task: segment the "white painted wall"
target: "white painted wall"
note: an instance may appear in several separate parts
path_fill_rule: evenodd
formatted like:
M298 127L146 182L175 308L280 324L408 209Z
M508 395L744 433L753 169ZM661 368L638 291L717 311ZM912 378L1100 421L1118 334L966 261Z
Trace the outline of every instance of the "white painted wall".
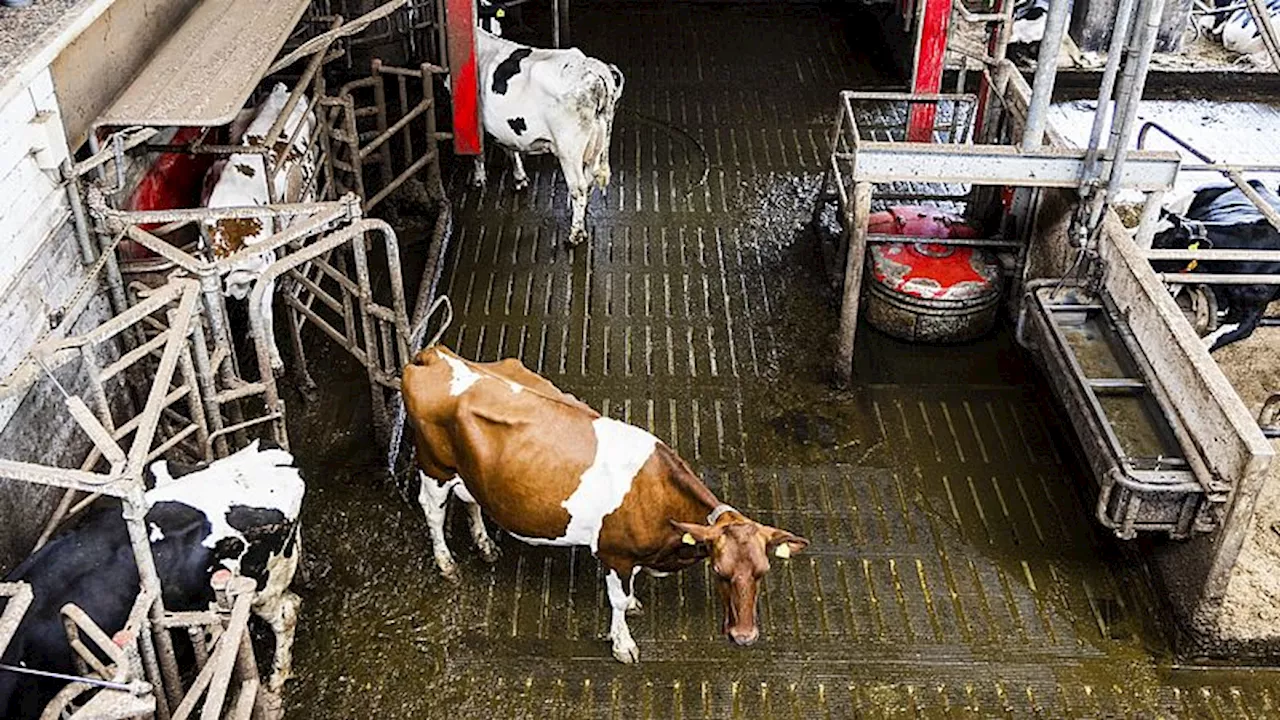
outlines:
M0 107L0 377L7 375L30 349L36 339L50 327L50 319L65 306L85 275L74 233L69 231L69 206L57 167L68 155L58 104L50 74L47 67ZM22 398L0 398L0 431L9 423Z

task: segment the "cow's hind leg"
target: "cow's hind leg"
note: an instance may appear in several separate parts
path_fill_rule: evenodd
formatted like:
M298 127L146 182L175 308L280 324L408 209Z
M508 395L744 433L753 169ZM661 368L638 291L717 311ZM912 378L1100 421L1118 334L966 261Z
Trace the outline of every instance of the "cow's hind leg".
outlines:
M284 369L284 363L275 339L274 326L273 303L276 287L276 282L273 278L268 284L263 293L260 306L252 309L260 314L262 331L265 337L260 339L267 343L271 370L275 375L279 375Z
M484 187L487 181L486 172L483 154L476 156L474 160L474 170L472 178L472 186L477 188Z
M591 187L591 179L587 177L586 169L583 164L585 148L561 148L562 154L558 156L569 190L572 213L570 233L568 241L570 245L578 245L589 237L585 227L585 213Z
M498 548L486 531L480 506L471 495L463 483L459 483L454 489L454 494L465 504L469 517L471 535L484 560L491 563L497 561L499 557Z
M1237 323L1233 324L1225 324L1214 333L1203 339L1211 353L1229 344L1249 337L1256 329L1260 323L1266 311L1266 304L1264 302L1254 304L1246 309Z
M513 150L509 152L513 165L513 171L514 189L517 191L523 191L529 187L530 182L525 170L520 152Z
M287 589L276 604L274 613L264 618L272 628L275 640L272 674L269 679L268 688L275 693L281 691L286 681L292 677L292 652L301 600L299 596Z
M638 606L634 597L634 570L630 567L618 567L606 562L608 569L606 576L606 586L612 612L611 617L610 638L612 642L612 653L618 661L628 664L639 662L639 649L631 635L626 618L628 613L634 606Z
M420 471L420 490L418 500L425 514L432 543L434 559L445 579L455 583L460 581L456 564L446 544L444 528L448 498L454 487L461 481L456 478L442 482L428 476Z

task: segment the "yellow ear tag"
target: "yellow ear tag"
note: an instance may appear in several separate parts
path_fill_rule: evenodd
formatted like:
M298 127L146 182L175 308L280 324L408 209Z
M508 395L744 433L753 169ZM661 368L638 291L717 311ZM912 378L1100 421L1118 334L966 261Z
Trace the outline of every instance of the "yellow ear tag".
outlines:
M785 543L781 543L775 550L775 554L777 558L787 559L791 557L791 551L789 545Z
M500 18L506 17L505 16L505 10L503 9L498 9L495 13L495 17Z
M682 537L682 543L689 545L696 545L697 543L691 533L685 533Z

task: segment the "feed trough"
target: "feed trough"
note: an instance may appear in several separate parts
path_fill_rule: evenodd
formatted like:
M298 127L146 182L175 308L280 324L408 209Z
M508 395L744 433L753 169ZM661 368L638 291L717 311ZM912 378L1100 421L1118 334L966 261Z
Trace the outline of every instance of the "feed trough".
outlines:
M1177 539L1217 528L1227 493L1217 488L1182 427L1170 398L1161 386L1142 379L1154 377L1139 346L1107 297L1072 285L1041 284L1029 291L1019 324L1019 341L1034 348L1075 428L1098 485L1095 509L1097 519L1122 539L1132 539L1141 531L1165 532Z

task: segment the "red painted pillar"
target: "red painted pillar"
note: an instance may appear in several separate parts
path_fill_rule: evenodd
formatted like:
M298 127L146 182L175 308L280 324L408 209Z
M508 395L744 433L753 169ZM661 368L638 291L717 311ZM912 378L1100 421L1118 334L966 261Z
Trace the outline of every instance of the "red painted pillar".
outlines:
M452 101L454 152L461 155L479 155L482 151L483 136L479 112L477 63L475 45L476 12L474 0L446 0L446 25Z
M913 71L912 93L938 93L941 89L948 30L952 7L952 0L918 0L915 64ZM913 142L931 142L937 107L933 104L918 104L911 108L908 123L907 140Z

